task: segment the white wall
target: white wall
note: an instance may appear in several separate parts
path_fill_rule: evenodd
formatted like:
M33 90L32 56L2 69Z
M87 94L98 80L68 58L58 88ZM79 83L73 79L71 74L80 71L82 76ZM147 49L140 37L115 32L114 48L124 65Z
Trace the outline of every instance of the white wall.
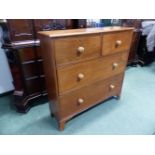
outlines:
M10 91L14 89L14 87L12 83L13 79L12 81L12 77L9 66L6 56L3 49L1 48L2 44L0 40L0 94ZM0 33L2 32L1 30L1 26L0 29Z

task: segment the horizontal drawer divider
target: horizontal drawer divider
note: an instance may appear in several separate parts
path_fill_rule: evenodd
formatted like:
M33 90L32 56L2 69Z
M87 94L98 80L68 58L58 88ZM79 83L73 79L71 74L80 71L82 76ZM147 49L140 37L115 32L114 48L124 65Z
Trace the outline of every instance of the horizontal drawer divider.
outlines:
M22 62L22 65L29 64L37 62L43 62L43 60L41 59L37 59L39 60L31 60Z
M46 76L44 75L37 75L39 76L34 76L25 78L25 80L29 81L30 80L41 78L44 78Z
M27 81L39 78L39 76L35 76L31 77L25 78Z

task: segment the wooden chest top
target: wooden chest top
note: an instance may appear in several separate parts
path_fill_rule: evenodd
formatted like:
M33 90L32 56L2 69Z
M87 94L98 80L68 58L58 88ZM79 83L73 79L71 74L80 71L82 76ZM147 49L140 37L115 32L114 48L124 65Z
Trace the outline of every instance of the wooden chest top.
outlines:
M74 29L63 30L49 31L44 31L44 32L42 31L37 33L44 35L44 36L53 37L60 37L71 36L80 35L93 34L102 33L106 33L115 32L113 31L117 32L131 30L135 29L131 27L123 27L117 26L113 26L111 27L95 28L90 28Z

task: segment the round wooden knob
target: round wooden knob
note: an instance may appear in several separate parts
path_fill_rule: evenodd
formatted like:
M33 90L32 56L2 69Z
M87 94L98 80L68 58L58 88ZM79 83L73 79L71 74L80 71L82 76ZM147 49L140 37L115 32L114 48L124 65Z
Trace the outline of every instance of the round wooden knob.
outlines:
M78 79L81 80L84 78L84 74L80 73L78 75Z
M83 104L84 102L85 101L81 98L79 98L78 101L79 104Z
M115 86L111 84L110 87L111 91L112 90L116 87Z
M84 51L84 47L80 46L80 48L79 46L77 50L79 53L83 53Z
M122 41L121 40L117 40L116 42L116 46L120 46L122 43Z
M113 68L116 69L114 68L118 67L118 63L113 63Z

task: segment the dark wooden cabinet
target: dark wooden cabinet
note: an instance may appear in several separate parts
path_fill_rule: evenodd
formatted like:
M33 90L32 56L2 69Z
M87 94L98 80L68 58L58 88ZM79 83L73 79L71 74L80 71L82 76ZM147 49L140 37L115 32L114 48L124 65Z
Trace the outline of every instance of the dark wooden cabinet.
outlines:
M26 112L30 109L31 105L31 101L40 97L46 96L47 94L45 86L45 80L44 71L42 65L43 62L41 54L40 43L37 32L40 31L44 30L69 29L78 28L79 24L78 20L70 19L9 19L6 24L7 30L6 34L8 34L6 40L9 40L3 44L3 48L7 49L7 53L13 77L13 81L15 88L14 95L16 100L15 101L15 105L20 112Z
M33 20L27 19L18 19L14 20L10 19L11 20L6 20L9 22L7 23L10 34L10 37L11 41L16 41L29 40L33 40L34 38L34 33Z
M9 55L12 55L10 59L11 59L10 62L11 71L13 76L13 81L15 88L14 94L15 98L15 105L20 112L27 112L31 106L31 101L39 97L47 95L47 93L45 87L45 81L44 72L42 66L42 60L39 53L38 55L38 51L37 48L34 44L30 45L29 43L29 46L22 48L23 47L19 47L15 49L9 49Z
M133 34L131 46L128 59L128 65L133 65L131 66L135 65L135 67L138 63L138 57L137 53L138 47L140 36L140 31L136 31L136 29Z
M47 30L51 30L51 28L56 29L58 28L55 26L59 26L58 25L62 27L63 28L72 28L71 23L68 23L71 25L68 25L67 21L64 19L34 19L33 21L34 27L35 37L38 38L38 34L37 33L38 31Z
M86 19L74 19L72 24L74 28L86 28L87 26Z
M150 52L148 52L147 45L147 37L146 35L142 35L141 33L138 47L138 52L137 50L138 56L138 61L141 66L144 66L149 65L153 62L155 61L155 48Z
M140 19L123 19L122 21L122 25L124 26L128 26L136 28L134 29L134 33L133 34L131 46L128 59L128 65L136 66L138 63L138 58L137 53L139 41L141 32L140 33L141 24L142 20Z

